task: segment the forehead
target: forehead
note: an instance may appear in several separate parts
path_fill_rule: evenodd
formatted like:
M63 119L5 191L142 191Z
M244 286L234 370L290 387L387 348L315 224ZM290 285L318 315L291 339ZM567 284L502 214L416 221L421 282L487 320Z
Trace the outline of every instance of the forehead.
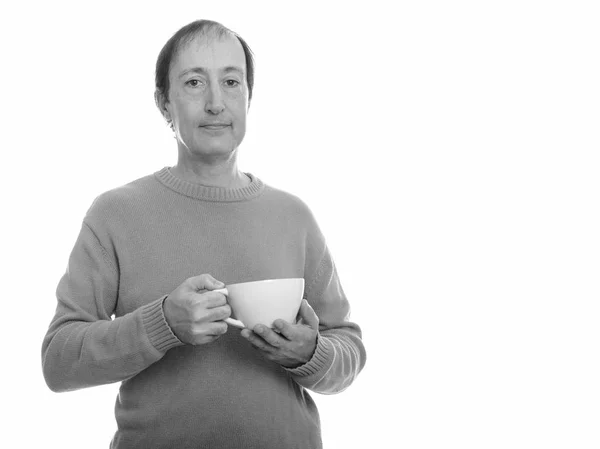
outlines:
M180 49L173 63L172 70L172 75L177 76L182 72L193 67L202 67L208 70L217 70L232 66L241 68L246 71L245 56L242 45L235 36L227 35L220 37L205 35L196 37Z

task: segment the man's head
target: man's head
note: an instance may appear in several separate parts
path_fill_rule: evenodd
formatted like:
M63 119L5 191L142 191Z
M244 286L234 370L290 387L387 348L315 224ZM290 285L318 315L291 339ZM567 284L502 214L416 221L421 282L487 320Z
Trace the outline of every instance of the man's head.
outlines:
M175 133L180 149L193 157L234 151L245 135L246 114L252 95L254 68L252 53L249 47L241 37L216 22L202 20L188 24L173 35L160 52L156 66L156 85L155 98L157 106Z

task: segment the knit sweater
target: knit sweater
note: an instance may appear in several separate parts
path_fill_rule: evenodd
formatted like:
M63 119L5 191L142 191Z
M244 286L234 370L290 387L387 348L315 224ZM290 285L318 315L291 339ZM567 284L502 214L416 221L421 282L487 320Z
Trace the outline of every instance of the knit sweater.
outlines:
M250 173L251 184L238 190L204 186L178 179L166 168L98 196L86 213L66 270L57 287L57 308L42 345L43 372L48 386L57 393L121 381L115 408L117 428L110 448L208 448L313 449L322 447L319 413L308 390L326 395L341 392L351 384L365 364L366 355L359 326L349 320L350 309L325 240L309 208L297 197L269 186ZM163 312L164 299L187 278L206 273L227 284L267 279L304 277L306 298L320 320L316 350L308 362L291 370L268 360L232 327L214 342L195 346L182 343L168 325Z

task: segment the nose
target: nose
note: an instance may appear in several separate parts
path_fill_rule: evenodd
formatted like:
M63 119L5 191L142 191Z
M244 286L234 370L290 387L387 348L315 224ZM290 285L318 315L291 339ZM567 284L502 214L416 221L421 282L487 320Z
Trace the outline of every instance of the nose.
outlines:
M207 93L207 96L205 106L205 112L216 115L220 114L225 108L223 101L222 94L220 86L216 85L212 85L210 89Z

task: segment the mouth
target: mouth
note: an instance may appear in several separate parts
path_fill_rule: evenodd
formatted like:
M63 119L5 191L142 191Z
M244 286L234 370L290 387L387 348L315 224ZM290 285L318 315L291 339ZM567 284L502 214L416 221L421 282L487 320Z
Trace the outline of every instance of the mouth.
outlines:
M213 123L215 124L210 124L202 125L199 127L211 130L218 130L223 129L231 125L228 124L220 123Z

